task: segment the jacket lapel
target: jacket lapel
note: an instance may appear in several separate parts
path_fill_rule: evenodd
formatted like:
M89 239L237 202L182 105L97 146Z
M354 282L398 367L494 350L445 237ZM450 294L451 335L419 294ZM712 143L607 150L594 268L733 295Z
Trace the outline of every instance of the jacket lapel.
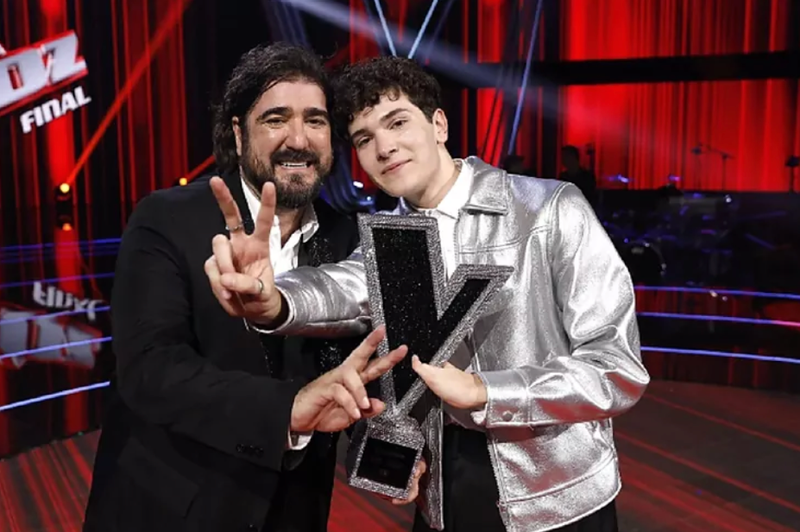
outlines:
M301 244L300 259L306 261L300 265L304 266L306 265L316 267L326 263L335 262L335 258L330 240L322 233L321 228L308 242Z

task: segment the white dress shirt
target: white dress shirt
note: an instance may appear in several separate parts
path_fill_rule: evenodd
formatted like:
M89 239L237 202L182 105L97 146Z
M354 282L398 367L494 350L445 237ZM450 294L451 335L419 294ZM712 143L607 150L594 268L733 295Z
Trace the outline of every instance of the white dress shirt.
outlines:
M275 275L288 271L297 267L300 247L301 243L307 242L317 231L320 226L313 206L309 205L304 212L299 229L293 232L285 244L281 245L281 233L280 224L277 214L274 219L270 234L270 260ZM260 200L246 182L241 179L247 205L252 219L256 221L261 205ZM290 430L287 448L291 450L301 450L307 446L313 433L293 433Z
M461 168L454 184L436 208L430 209L420 209L405 201L405 205L412 210L433 218L437 221L439 232L444 265L447 278L451 277L457 266L456 227L460 211L469 201L473 180L473 171L470 165L460 162ZM443 402L443 409L450 416L451 420L467 428L475 430L485 430L479 425L484 418L484 411L474 412L456 409ZM471 359L472 355L466 343L462 340L449 362L468 373L472 372Z
M270 234L270 254L271 262L275 275L297 268L300 245L306 242L318 231L319 223L313 206L309 205L305 210L299 228L290 236L285 245L281 246L281 232L279 218L275 215ZM246 202L249 209L251 218L255 220L259 212L261 201L242 178L242 185L244 190Z

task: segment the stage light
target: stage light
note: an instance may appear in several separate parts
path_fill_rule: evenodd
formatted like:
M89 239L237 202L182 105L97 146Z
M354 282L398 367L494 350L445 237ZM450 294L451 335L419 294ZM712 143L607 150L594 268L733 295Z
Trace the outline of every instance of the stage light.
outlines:
M61 183L55 190L56 226L64 231L71 231L74 227L73 204L73 193L70 185L66 183Z
M187 178L183 177L181 177L178 182L179 185L181 186L185 186L188 182Z

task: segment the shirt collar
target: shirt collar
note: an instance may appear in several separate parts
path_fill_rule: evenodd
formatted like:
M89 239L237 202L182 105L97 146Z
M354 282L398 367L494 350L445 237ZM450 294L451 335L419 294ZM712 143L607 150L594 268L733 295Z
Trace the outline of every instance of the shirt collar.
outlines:
M300 225L299 232L304 243L311 239L317 231L319 227L318 219L313 205L309 204L304 210ZM240 178L249 212L252 219L256 219L261 205L260 200L243 178ZM279 227L278 218L276 214L274 223L274 227Z
M425 214L435 211L457 220L459 212L469 201L473 178L473 171L471 166L464 161L460 161L461 168L454 184L436 208L430 209L420 209L401 199L407 209Z

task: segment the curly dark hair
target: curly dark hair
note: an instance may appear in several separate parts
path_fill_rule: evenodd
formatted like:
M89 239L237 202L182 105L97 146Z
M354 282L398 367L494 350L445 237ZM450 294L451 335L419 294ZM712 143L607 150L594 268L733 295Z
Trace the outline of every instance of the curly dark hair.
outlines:
M408 97L409 101L419 108L430 122L434 113L441 105L441 88L437 80L412 59L389 56L382 56L364 60L344 67L334 75L332 83L334 92L333 121L339 135L344 139L349 140L348 127L356 114L377 104L382 96L397 98L402 94Z
M239 117L244 132L247 116L260 97L273 86L280 82L305 80L319 85L325 94L329 107L331 100L331 89L328 76L321 58L308 49L285 43L275 43L267 45L259 45L243 54L225 85L221 102L214 107L213 132L213 153L219 170L224 173L238 169L239 161L232 124L233 117Z

